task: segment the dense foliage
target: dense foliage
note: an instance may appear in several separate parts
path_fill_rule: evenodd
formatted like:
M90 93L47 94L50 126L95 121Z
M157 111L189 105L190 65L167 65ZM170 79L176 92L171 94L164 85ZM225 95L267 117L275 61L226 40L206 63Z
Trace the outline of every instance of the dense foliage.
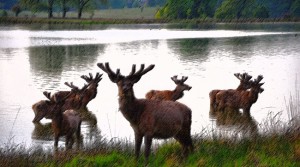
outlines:
M206 18L229 19L233 19L256 18L283 18L300 17L300 0L167 0L166 5L161 9L160 9L156 15L156 18L184 19L197 18Z

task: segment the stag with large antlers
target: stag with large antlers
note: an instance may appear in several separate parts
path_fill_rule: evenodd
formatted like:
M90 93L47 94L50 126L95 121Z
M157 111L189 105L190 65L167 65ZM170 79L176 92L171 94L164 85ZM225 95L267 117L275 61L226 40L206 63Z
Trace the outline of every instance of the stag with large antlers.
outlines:
M62 110L64 111L69 109L73 109L75 110L80 108L82 104L81 103L87 88L90 85L85 85L80 89L71 82L71 83L64 82L66 83L64 84L71 88L71 91L60 91L60 93L56 93L51 96L51 92L43 92L43 94L49 99L47 100L42 100L32 105L32 109L34 112L35 116L32 122L37 123L42 119L45 117L46 119L50 119L47 114L53 109L54 103L52 103L58 99L62 99L66 97L68 98L64 100L64 105L62 106Z
M244 113L246 114L250 114L250 109L253 104L257 101L259 93L261 93L265 90L264 89L260 87L265 83L260 83L264 76L260 75L252 82L251 81L251 86L250 90L234 91L229 91L225 94L220 92L216 94L216 102L218 105L218 110L221 111L225 111L223 110L227 107L238 110L241 108L242 108Z
M188 78L189 77L182 76L182 79L177 79L177 75L176 75L172 77L171 78L177 86L176 87L174 90L165 90L161 91L157 90L153 90L149 91L146 95L146 99L167 100L175 101L183 97L184 93L185 90L189 91L192 87L184 83Z
M235 73L234 76L241 81L240 82L240 83L236 89L220 90L213 90L209 93L210 103L210 110L214 112L218 105L216 102L216 96L218 93L221 94L227 94L227 92L234 91L243 91L251 88L251 80L252 76L247 73L239 74L241 73ZM224 96L225 98L225 95Z
M142 139L144 138L145 146L145 157L147 162L148 159L153 138L164 139L173 137L183 146L184 155L186 155L193 150L193 146L191 136L191 109L185 105L178 102L170 101L163 101L144 99L137 99L134 94L133 88L134 84L140 80L142 76L154 68L154 65L150 65L146 69L143 63L137 72L134 64L130 73L128 76L123 76L118 68L115 73L110 69L109 63L101 64L103 63L97 63L98 67L108 74L109 79L118 86L119 102L119 108L123 115L130 123L135 135L135 154L137 159L139 157L140 149L142 143Z
M103 74L96 73L96 75L94 79L92 73L89 73L89 76L85 75L82 75L81 78L85 80L89 85L86 91L81 103L82 103L81 109L85 109L86 111L87 105L91 100L95 98L97 94L97 91L98 83L103 79L101 78Z

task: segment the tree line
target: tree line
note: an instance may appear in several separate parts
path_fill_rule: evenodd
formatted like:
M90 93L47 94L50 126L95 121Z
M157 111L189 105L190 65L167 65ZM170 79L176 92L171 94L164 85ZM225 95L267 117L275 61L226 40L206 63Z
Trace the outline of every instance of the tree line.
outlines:
M296 18L300 17L300 0L167 0L166 5L157 12L155 18L181 19L192 19L199 18L203 19L207 18L226 19L236 19L259 18Z
M62 12L62 17L65 18L68 11L77 11L77 17L80 19L84 10L96 10L112 8L114 9L127 8L135 8L139 7L142 8L146 6L154 7L155 6L163 6L166 2L166 0L3 0L2 6L11 6L11 9L17 17L19 13L24 10L29 10L33 13L44 11L47 11L48 15L48 18L53 18L53 11L58 11Z

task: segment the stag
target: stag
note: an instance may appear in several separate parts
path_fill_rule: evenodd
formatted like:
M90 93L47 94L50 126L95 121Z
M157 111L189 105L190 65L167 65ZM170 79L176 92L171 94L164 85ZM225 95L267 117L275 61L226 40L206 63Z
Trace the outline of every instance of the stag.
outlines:
M53 110L54 104L55 99L62 99L65 97L67 97L62 108L63 111L70 109L75 109L73 110L79 109L81 105L82 97L85 93L87 88L90 85L85 85L80 89L71 82L72 83L69 83L65 82L65 86L66 85L72 89L71 91L59 91L62 93L56 93L51 96L51 92L43 92L43 93L47 98L49 100L41 100L38 102L32 105L32 109L34 112L35 116L32 122L37 123L42 119L45 117L46 119L50 119L48 115L49 111Z
M219 92L219 94L224 94L229 91L243 91L251 88L251 80L252 76L247 73L239 74L241 73L235 73L234 76L241 81L240 82L240 83L236 89L222 90L213 90L209 93L210 103L210 107L211 111L213 111L217 108L218 104L216 102L216 96Z
M253 104L257 101L259 93L261 93L265 90L264 89L260 87L265 83L260 83L264 76L260 75L251 83L251 87L250 90L233 91L229 91L225 93L219 92L216 96L216 102L218 105L218 110L221 111L225 111L223 110L227 107L238 110L241 108L245 114L251 115L250 114L250 109Z
M54 143L54 147L57 148L60 135L61 136L66 136L66 140L65 145L66 149L71 149L74 142L74 140L73 135L76 134L77 144L79 148L80 134L81 118L77 112L71 109L68 110L64 110L63 107L65 105L65 101L74 93L79 96L82 96L82 92L80 90L74 89L74 88L78 88L71 83L72 84L64 83L67 85L71 85L74 87L71 91L68 95L62 98L63 97L57 97L53 99L50 97L50 93L44 93L44 94L54 105L51 111L47 113L48 117L52 119L52 123L51 124L54 135L55 140Z
M103 63L97 63L98 67L108 74L109 79L118 86L119 108L124 117L129 121L135 136L135 157L138 159L143 138L145 143L145 150L144 154L147 163L150 154L150 150L153 139L165 139L173 137L183 146L183 152L185 156L191 151L193 151L193 146L191 136L191 122L192 124L191 116L192 110L185 105L178 102L170 101L162 101L146 99L137 99L134 94L133 86L140 80L142 76L154 68L154 65L149 65L146 69L143 63L137 72L134 64L130 73L128 76L123 76L118 68L115 73L110 69L109 63L101 64Z
M83 98L82 99L81 109L85 109L86 111L87 105L91 100L95 98L97 94L97 91L98 83L103 79L101 78L103 74L96 73L96 75L94 79L92 73L89 73L89 76L85 75L82 75L81 78L85 80L89 85L87 89Z
M176 87L174 90L165 90L161 91L157 90L153 90L149 91L146 95L146 99L167 100L176 101L184 96L184 92L185 90L189 91L192 87L184 83L188 78L189 77L182 76L182 79L177 79L177 75L176 75L172 77L171 78L177 86Z

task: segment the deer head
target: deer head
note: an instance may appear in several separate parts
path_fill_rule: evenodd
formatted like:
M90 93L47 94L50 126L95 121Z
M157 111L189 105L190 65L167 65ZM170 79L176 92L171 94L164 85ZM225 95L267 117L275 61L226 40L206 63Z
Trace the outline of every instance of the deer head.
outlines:
M172 77L171 78L177 86L176 89L178 89L180 91L188 90L189 91L192 87L186 84L183 83L188 79L188 77L182 76L183 77L179 80L178 78L177 80L177 75L176 75Z
M241 73L235 73L234 76L238 79L240 80L240 84L237 89L238 90L246 90L251 88L252 81L251 80L252 76L247 73L239 74Z

